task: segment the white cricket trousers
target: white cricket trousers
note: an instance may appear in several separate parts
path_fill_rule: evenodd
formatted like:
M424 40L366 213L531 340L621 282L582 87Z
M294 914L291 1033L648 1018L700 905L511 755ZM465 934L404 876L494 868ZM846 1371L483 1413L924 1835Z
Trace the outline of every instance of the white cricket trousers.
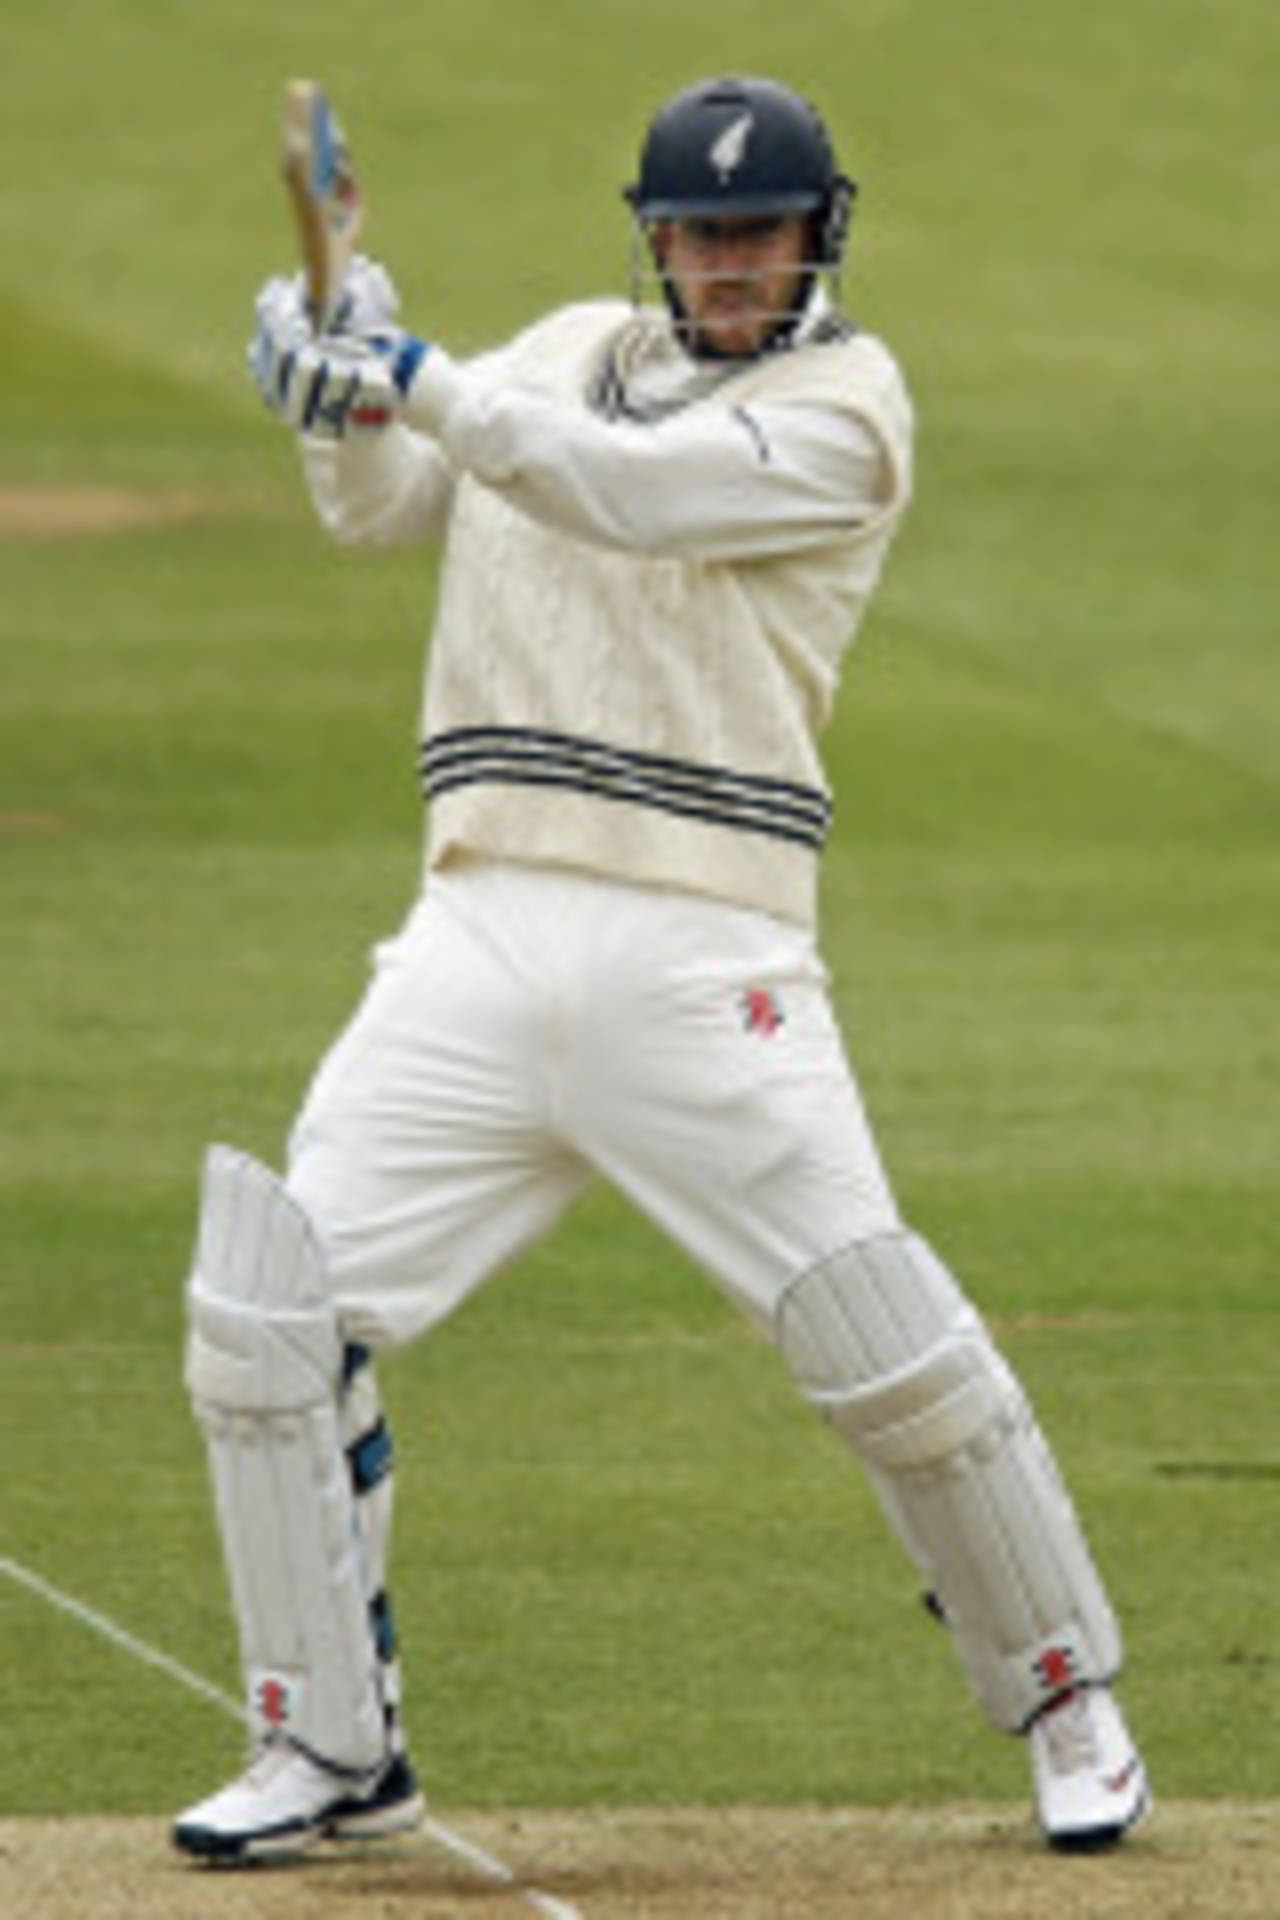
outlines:
M400 935L376 950L373 977L356 1015L321 1065L292 1133L288 1185L321 1230L345 1337L377 1347L407 1341L441 1321L492 1273L547 1231L596 1174L616 1186L767 1331L788 1282L849 1241L898 1229L897 1213L829 1003L825 971L806 928L707 899L556 870L483 864L433 874Z

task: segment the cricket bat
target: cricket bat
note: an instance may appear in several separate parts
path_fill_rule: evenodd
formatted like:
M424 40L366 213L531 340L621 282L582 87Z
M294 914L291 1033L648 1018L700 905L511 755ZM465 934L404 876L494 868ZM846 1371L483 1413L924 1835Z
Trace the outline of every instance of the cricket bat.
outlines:
M324 332L331 321L346 270L353 254L362 223L363 202L346 141L325 90L314 80L294 79L286 85L282 129L282 168L297 229L311 317L317 332Z

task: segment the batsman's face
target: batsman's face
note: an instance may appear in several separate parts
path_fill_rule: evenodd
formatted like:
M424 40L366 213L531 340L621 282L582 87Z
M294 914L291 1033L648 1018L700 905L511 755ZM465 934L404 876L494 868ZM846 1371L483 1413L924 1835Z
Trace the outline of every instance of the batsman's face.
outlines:
M663 269L673 283L693 333L704 349L726 357L749 357L761 350L781 317L789 313L811 250L808 222L801 213L779 217L687 219L660 223L654 233L654 250Z

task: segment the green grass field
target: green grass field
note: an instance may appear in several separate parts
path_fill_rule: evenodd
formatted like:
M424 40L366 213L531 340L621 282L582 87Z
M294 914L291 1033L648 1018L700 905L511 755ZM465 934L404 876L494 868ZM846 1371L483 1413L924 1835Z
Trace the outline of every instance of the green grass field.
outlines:
M850 672L829 748L840 808L826 875L826 939L840 1010L904 1205L990 1314L1056 1442L1130 1633L1128 1700L1163 1797L1273 1798L1280 1775L1277 1105L1280 963L1280 542L1276 538L1280 14L1263 0L1115 0L1111 6L893 0L804 8L478 0L448 17L394 0L288 8L7 0L0 36L0 902L0 1415L6 1464L0 1552L224 1687L234 1685L233 1644L199 1446L180 1387L181 1300L203 1143L225 1137L274 1160L309 1071L361 988L366 947L394 925L417 879L413 730L432 561L329 548L305 507L291 447L260 413L241 366L253 290L291 251L273 144L282 79L314 70L337 92L371 191L371 245L394 265L414 325L468 351L559 300L625 286L628 239L617 193L649 109L681 81L718 68L773 70L817 95L862 186L849 305L903 356L922 414L920 499ZM414 1744L442 1806L943 1802L1023 1795L1023 1754L981 1725L859 1478L793 1395L776 1361L644 1222L598 1191L558 1234L383 1378L401 1449L397 1592ZM162 1812L214 1784L239 1751L228 1719L10 1581L0 1580L0 1810L19 1813ZM114 530L76 526L85 488L184 513ZM19 531L1 516L33 498L61 531Z

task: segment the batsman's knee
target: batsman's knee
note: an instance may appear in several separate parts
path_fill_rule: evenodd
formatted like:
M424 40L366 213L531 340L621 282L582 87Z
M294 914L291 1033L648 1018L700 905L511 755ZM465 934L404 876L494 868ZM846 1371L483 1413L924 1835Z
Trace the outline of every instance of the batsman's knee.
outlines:
M779 1346L802 1391L869 1463L884 1468L923 1468L957 1454L978 1440L987 1427L1015 1416L1022 1397L970 1304L925 1243L904 1232L853 1243L799 1278L784 1294L779 1311Z
M312 1225L273 1173L249 1156L217 1146L206 1156L197 1247L187 1290L188 1330L186 1381L194 1403L228 1412L297 1412L334 1401L342 1374L343 1346L325 1280L323 1259Z

